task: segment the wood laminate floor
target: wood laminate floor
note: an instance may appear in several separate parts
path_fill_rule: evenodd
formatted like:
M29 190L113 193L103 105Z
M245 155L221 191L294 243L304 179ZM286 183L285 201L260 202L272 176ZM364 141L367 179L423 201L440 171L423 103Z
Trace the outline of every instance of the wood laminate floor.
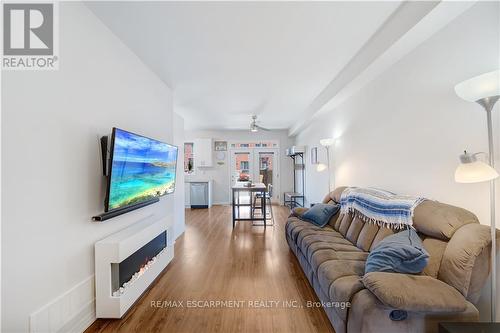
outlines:
M210 209L186 210L186 232L175 242L175 258L153 285L121 320L98 319L85 333L104 332L261 332L334 332L322 308L308 307L306 301L318 301L294 255L289 249L285 239L284 227L289 211L286 207L274 206L276 226L268 227L252 226L250 222L238 222L233 231L231 224L231 208L227 206L215 206ZM234 301L223 304L216 301ZM156 308L153 304L164 306Z

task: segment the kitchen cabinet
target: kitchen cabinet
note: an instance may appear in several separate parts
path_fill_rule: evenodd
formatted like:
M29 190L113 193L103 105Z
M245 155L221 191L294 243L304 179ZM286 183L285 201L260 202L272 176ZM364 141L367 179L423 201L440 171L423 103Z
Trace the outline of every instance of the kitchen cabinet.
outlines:
M213 167L213 139L194 139L194 163L197 168Z

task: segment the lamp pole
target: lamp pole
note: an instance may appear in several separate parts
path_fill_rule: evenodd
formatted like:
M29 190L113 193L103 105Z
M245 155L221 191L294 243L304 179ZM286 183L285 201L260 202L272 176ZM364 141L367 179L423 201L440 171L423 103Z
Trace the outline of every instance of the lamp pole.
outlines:
M327 161L328 181L328 190L329 192L332 190L331 187L331 179L330 160L330 150L329 152L330 146L334 145L335 139L331 138L325 138L327 139L322 139L320 140L320 144L326 148L327 156Z
M491 278L491 321L496 323L496 281L497 274L496 267L496 238L495 193L495 179L498 175L494 168L495 161L494 154L494 149L492 123L492 111L495 104L500 99L500 69L476 76L460 83L455 86L455 91L459 97L470 102L475 102L479 104L485 109L487 117L488 142L489 148L489 167L495 174L484 180L490 180L490 193L491 243L492 241L491 262L492 271Z
M496 249L496 223L495 180L490 180L490 203L491 225L492 250L491 257L492 265L491 284L491 321L496 323ZM492 168L495 168L494 145L492 129L492 111L495 103L499 100L500 96L493 96L478 100L477 103L481 105L485 109L487 116L488 142L489 148L489 163Z
M327 162L328 180L328 192L332 191L331 186L331 178L330 161L330 156L329 152L330 146L326 146L327 158Z

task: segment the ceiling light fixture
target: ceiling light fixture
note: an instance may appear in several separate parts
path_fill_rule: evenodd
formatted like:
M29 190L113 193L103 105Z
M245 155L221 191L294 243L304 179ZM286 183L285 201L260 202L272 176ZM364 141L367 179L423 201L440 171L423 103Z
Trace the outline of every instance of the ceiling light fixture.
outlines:
M257 117L256 115L252 115L252 120L250 124L250 131L253 132L258 132L259 130L268 131L269 131L269 129L262 127L258 125L257 124Z

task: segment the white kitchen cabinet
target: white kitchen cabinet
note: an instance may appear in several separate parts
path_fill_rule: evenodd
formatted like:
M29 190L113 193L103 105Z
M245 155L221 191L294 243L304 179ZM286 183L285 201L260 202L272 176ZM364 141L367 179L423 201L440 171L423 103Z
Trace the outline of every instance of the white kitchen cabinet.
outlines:
M213 142L212 139L194 139L194 163L196 168L213 167L213 151L212 146Z

